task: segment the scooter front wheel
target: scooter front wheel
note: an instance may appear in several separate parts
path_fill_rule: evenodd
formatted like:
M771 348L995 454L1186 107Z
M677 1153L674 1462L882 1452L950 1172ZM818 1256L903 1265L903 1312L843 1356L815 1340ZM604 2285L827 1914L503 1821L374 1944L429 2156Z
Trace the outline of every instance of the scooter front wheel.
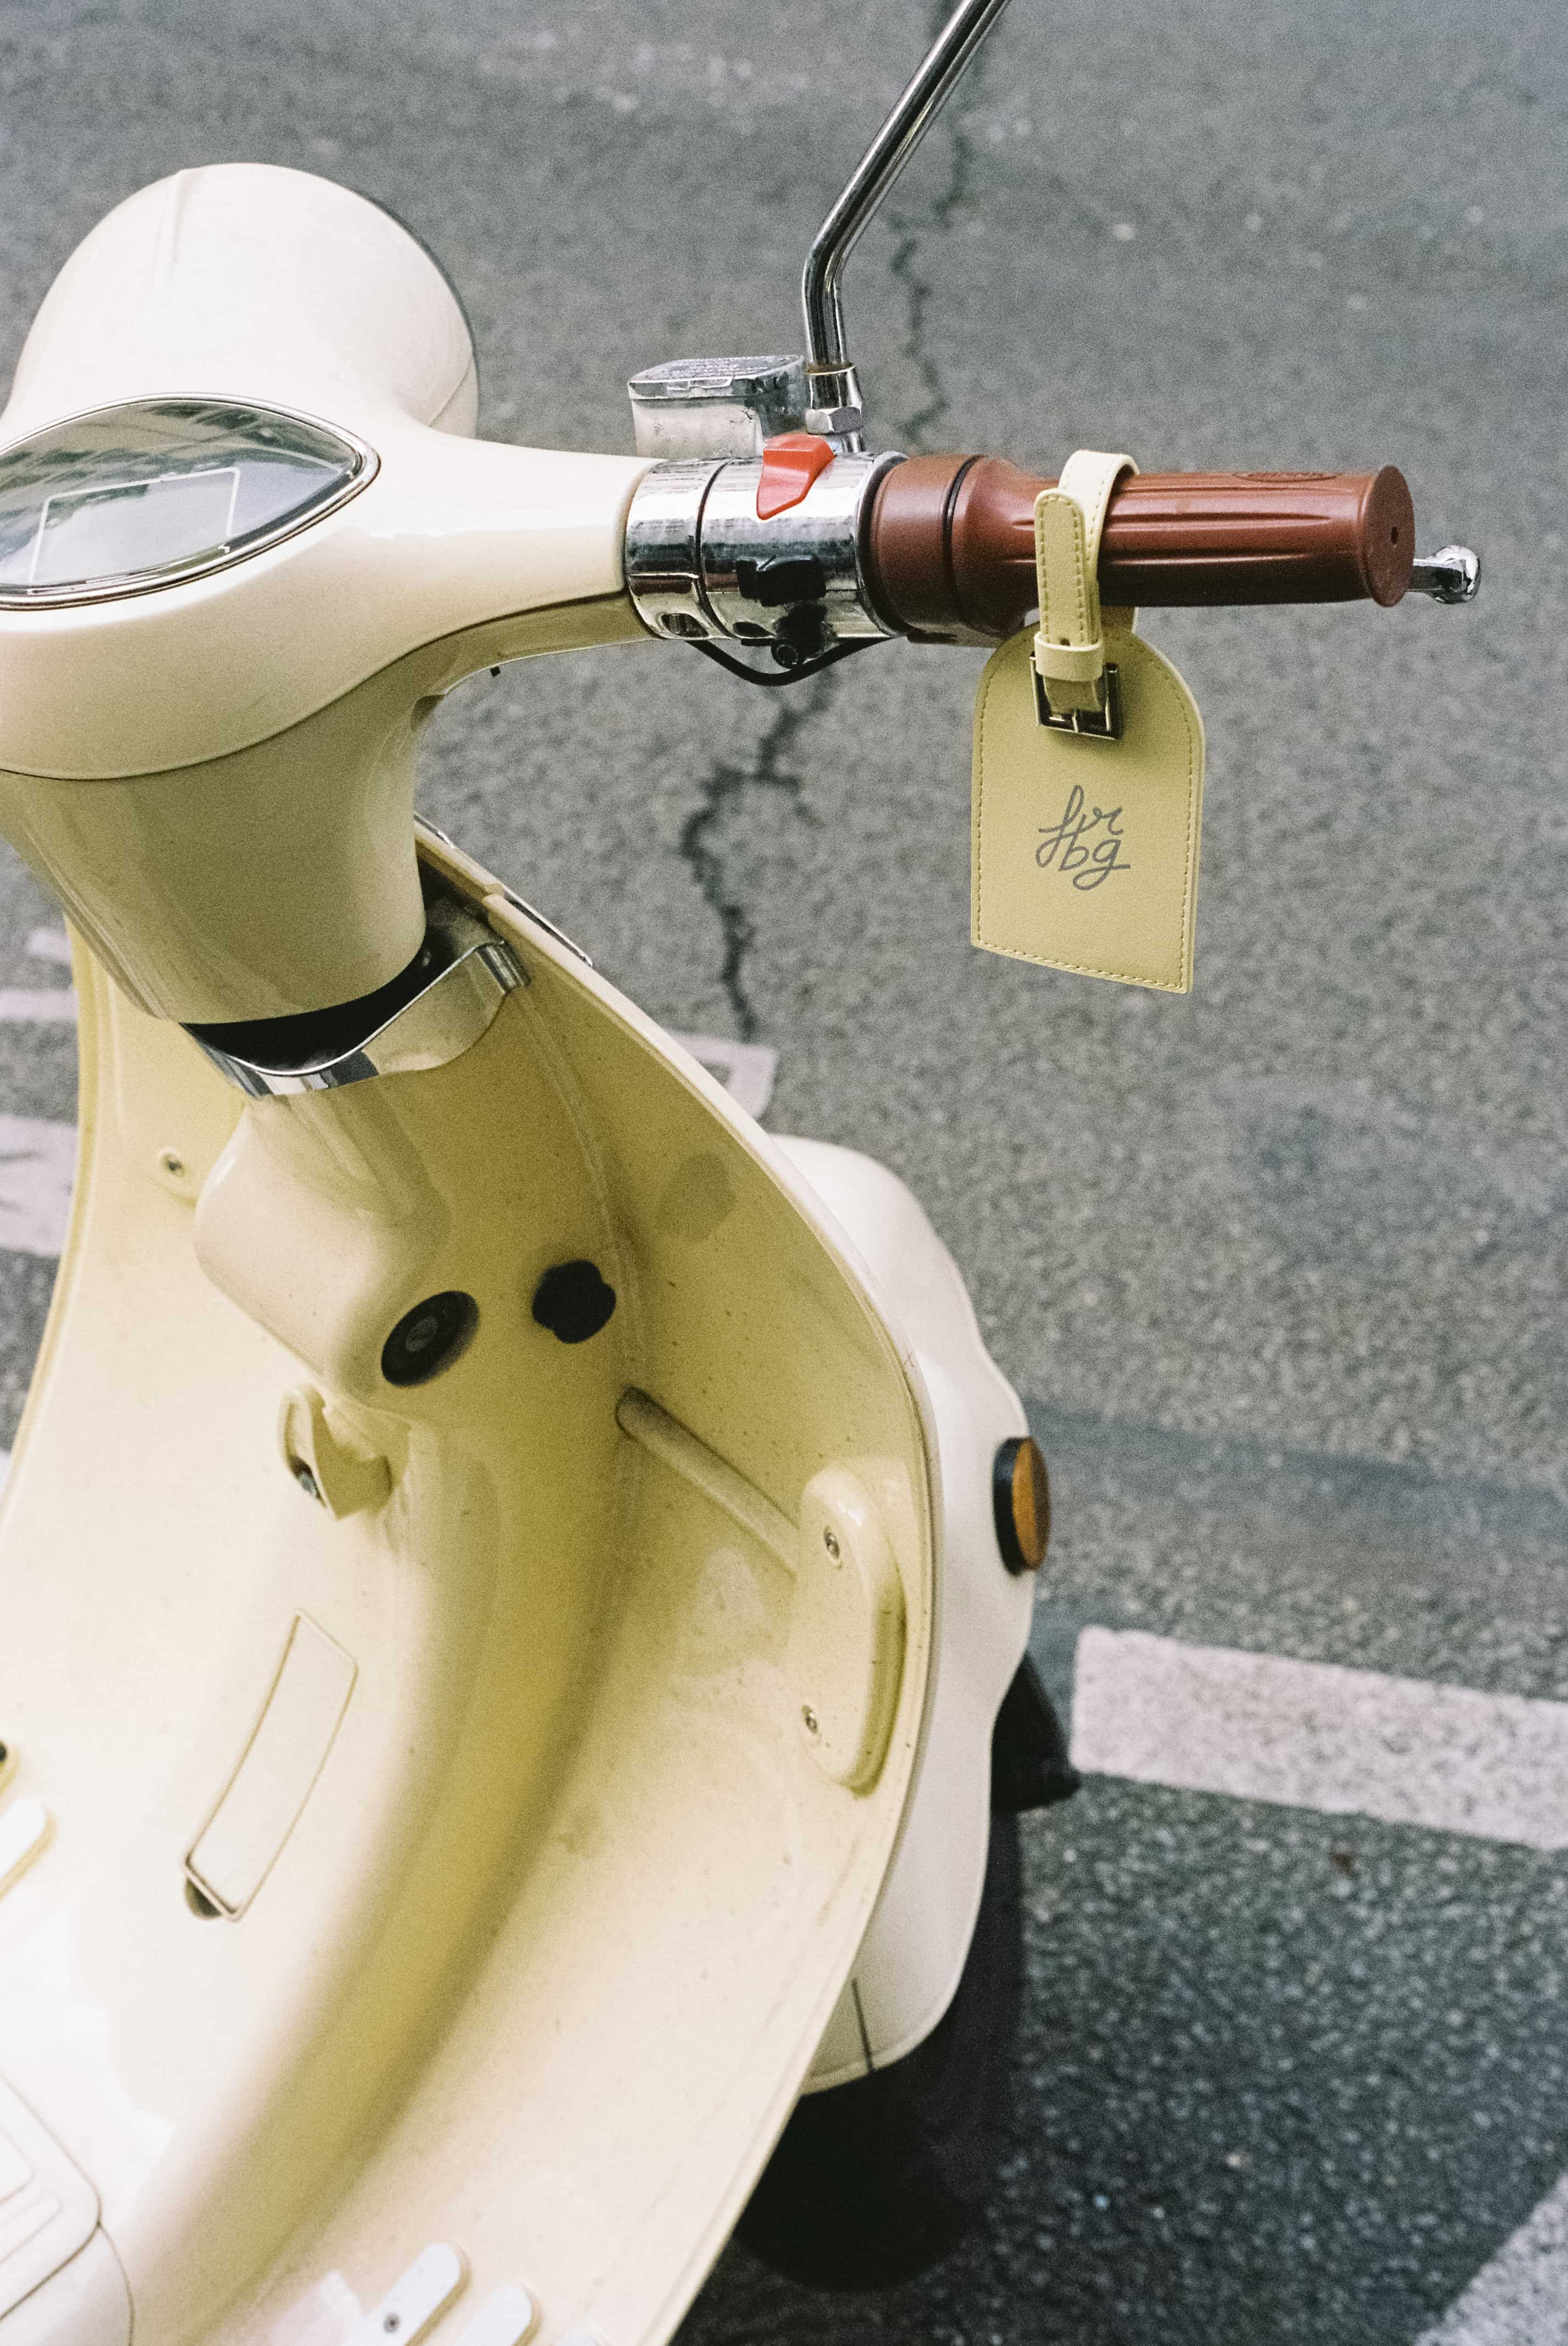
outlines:
M911 2279L945 2259L983 2216L1001 2158L1010 2110L1011 2061L1022 1996L1023 1954L1018 1820L1014 1814L993 1813L982 1904L967 1961L952 2002L932 2033L903 2058L853 2082L806 2096L799 2103L737 2227L737 2237L771 2270L807 2286L840 2290L882 2289Z

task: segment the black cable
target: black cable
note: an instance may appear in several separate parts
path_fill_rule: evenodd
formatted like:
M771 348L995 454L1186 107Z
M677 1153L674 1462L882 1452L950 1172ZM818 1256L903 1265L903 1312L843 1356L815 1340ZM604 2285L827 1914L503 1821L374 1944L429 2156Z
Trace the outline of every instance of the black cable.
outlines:
M709 641L691 641L691 648L741 679L762 688L779 688L809 679L855 653L871 648L887 638L871 638L841 642L814 659L794 668L771 672L756 669L727 653Z

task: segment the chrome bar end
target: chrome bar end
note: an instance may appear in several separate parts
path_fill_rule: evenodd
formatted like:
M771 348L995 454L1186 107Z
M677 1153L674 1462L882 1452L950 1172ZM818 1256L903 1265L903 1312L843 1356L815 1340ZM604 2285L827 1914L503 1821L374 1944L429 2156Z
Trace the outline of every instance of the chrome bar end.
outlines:
M1448 545L1431 556L1417 557L1413 565L1410 589L1446 606L1461 606L1475 602L1481 581L1481 559L1473 550L1460 545Z

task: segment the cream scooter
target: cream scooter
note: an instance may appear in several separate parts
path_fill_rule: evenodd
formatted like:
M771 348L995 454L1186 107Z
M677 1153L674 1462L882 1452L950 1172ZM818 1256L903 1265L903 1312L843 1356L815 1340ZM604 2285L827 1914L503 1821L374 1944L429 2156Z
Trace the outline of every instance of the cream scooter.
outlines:
M771 1137L524 901L412 812L418 737L453 685L502 660L658 637L779 686L893 635L979 643L1012 634L1034 599L1030 518L1042 484L996 461L868 454L838 305L843 253L998 5L969 0L932 54L820 239L806 277L809 359L680 362L635 381L636 456L565 454L477 442L474 356L458 301L418 243L375 205L309 175L248 165L182 172L121 204L66 262L31 330L0 429L0 824L67 910L81 999L82 1145L73 1227L0 1521L6 1782L0 1793L0 2346L658 2346L735 2225L785 2269L830 2282L895 2278L946 2247L984 2197L988 2116L1017 1981L1014 1812L1072 1789L1061 1739L1023 1656L1049 1508L1043 1465L944 1247L893 1176L842 1148ZM1411 581L1408 499L1391 474L1321 483L1139 476L1110 502L1097 575L1121 601L1397 597ZM1451 548L1416 575L1446 600L1473 592L1473 562Z

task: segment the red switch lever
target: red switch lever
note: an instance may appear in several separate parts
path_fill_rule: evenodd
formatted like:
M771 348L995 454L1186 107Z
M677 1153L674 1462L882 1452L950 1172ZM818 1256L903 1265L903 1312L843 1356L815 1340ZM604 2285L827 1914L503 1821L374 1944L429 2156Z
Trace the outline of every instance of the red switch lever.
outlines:
M818 477L833 460L835 452L822 436L806 432L789 432L765 442L756 505L759 519L767 520L801 502Z

